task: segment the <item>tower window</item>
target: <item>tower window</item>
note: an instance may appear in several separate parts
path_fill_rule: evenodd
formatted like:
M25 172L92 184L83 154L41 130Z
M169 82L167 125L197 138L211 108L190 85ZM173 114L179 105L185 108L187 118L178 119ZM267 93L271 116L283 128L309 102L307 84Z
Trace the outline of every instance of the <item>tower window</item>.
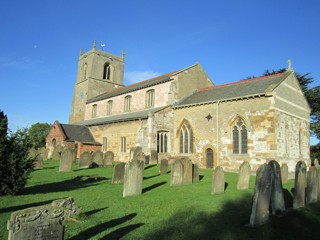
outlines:
M83 66L83 79L86 79L87 77L87 66L86 62Z
M188 122L185 122L182 126L179 133L180 133L180 153L193 153L193 132L191 128L191 127Z
M152 89L146 92L146 105L147 109L148 107L152 107L154 106L155 98L155 91L156 90Z
M97 104L93 104L95 105L92 105L92 118L98 117L97 116Z
M126 152L126 137L121 137L121 152Z
M111 100L110 99L107 103L107 115L111 115L112 113L112 109L113 101Z
M110 80L110 73L111 75L110 71L111 73L110 65L109 63L105 63L104 65L103 72L103 79L106 80Z
M247 128L242 120L243 119L238 119L233 127L232 133L233 137L233 154L247 154L248 146L247 141L248 143L247 136Z
M128 112L131 111L131 98L133 98L129 95L125 97L124 102L124 112Z

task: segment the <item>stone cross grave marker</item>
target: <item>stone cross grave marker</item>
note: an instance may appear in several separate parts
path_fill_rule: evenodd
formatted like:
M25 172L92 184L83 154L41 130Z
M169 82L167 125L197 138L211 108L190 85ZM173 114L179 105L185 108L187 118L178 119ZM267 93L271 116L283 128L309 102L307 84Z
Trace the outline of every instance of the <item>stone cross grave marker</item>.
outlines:
M305 162L301 161L298 161L296 165L295 172L295 182L294 191L293 208L295 209L303 207L305 207L305 200L306 180L306 166Z
M160 175L163 175L167 173L168 165L168 160L166 159L162 159L160 163Z
M144 162L142 161L137 160L133 160L125 164L124 186L123 187L123 197L127 197L132 196L141 195L142 191L143 174L144 170Z
M240 190L248 189L249 188L250 180L250 170L251 172L250 164L247 162L243 162L240 166L239 170L237 186L237 189Z
M107 151L104 155L104 166L113 166L114 162L114 153L111 151Z
M171 172L171 181L170 186L175 186L182 185L183 183L183 164L181 160L182 159L175 159L175 160L172 165Z
M319 189L318 172L316 167L315 166L311 166L309 169L309 171L307 173L307 178L306 197L306 204L314 203L318 202L318 193Z
M250 217L250 223L249 225L254 227L265 223L269 220L269 209L271 193L272 183L272 170L271 166L267 164L262 164L258 169L256 175L256 179L254 193L252 209Z
M125 165L125 163L120 163L114 166L114 168L112 182L112 184L116 184L123 183L124 181Z
M89 168L89 167L92 163L92 156L91 152L87 151L83 152L80 156L79 163L79 168Z
M96 152L95 150L92 154L92 161L98 165L100 167L104 165L103 154L103 152L98 150Z
M281 174L282 184L286 184L288 181L288 165L285 163L281 165Z
M225 189L225 177L223 169L221 166L219 166L214 169L212 179L212 187L211 194L217 194L224 193Z
M69 149L64 149L62 153L60 161L59 170L60 172L67 171L71 171L72 167L74 152L73 154L73 150Z
M278 162L274 160L272 160L267 164L271 166L272 175L272 179L271 198L271 208L272 214L280 213L285 211L285 204L283 190L281 177L281 173L280 166Z

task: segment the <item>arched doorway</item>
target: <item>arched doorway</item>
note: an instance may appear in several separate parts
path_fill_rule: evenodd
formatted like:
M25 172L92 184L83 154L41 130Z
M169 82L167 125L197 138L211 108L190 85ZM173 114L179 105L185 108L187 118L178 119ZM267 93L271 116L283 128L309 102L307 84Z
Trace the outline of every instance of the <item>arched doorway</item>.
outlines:
M213 168L214 155L213 150L214 149L208 148L207 148L205 153L206 159L206 168Z

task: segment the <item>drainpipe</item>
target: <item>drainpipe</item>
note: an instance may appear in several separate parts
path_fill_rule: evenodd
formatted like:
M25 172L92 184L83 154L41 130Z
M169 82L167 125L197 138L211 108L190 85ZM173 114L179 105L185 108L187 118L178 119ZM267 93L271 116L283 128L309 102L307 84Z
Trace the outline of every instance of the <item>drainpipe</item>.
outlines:
M216 117L216 133L217 145L216 149L217 153L216 155L217 157L216 165L219 166L218 162L219 160L219 107L220 101L217 102Z

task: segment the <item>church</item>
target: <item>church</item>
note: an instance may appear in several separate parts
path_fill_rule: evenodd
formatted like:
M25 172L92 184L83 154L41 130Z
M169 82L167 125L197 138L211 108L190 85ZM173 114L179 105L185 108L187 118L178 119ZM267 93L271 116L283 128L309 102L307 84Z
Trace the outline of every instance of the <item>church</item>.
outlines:
M310 123L310 108L293 70L289 64L287 72L215 86L199 63L150 79L127 86L123 83L125 56L124 52L119 56L97 49L95 42L93 48L86 53L80 52L77 79L75 84L69 123L56 127L60 124L55 122L55 129L67 128L72 129L87 129L93 137L89 143L79 138L73 141L75 149L82 143L82 149L90 150L112 151L116 161L125 162L129 161L129 154L130 148L139 146L147 157L147 162L156 163L165 158L173 161L175 157L188 157L201 168L212 168L221 165L225 170L233 171L237 169L243 161L249 162L254 171L262 164L274 159L281 164L286 163L290 171L294 171L296 162L302 160L309 162L310 137L309 133ZM47 148L52 148L53 143L57 145L57 133L52 128L47 138ZM67 137L58 144L66 146ZM77 149L79 157L81 150Z

